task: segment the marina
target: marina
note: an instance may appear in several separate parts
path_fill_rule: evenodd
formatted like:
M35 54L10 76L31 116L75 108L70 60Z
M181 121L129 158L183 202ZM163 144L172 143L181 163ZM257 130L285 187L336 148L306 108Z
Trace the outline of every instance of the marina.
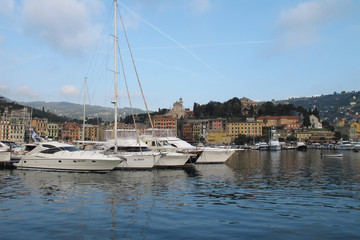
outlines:
M238 151L224 164L198 164L180 169L158 169L138 171L113 170L107 173L82 173L5 169L0 171L0 229L4 239L46 238L57 239L85 239L89 238L104 239L240 239L268 238L273 239L358 239L359 213L360 156L358 152L342 151L343 158L321 158L320 150L310 149L306 151Z

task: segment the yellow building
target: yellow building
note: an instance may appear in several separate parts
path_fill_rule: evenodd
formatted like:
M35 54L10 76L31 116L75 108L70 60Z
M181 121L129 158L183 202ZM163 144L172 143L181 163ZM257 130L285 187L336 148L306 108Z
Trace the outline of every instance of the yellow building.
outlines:
M55 123L48 123L47 126L47 136L50 138L55 139L59 139L59 124Z
M101 140L100 138L102 135L100 130L101 130L99 126L95 125L85 125L85 140L93 141L97 141Z
M207 142L211 144L217 145L226 144L230 144L231 142L231 140L227 132L221 131L208 131L206 137L206 142Z
M48 125L48 120L44 118L42 119L36 118L32 120L32 124L31 125L34 129L37 134L42 137L46 137L47 135L48 130L47 123Z
M360 123L355 122L351 124L351 127L356 129L356 135L358 141L360 138Z
M309 140L312 135L310 132L297 132L296 135L297 139L300 140Z
M233 139L234 139L240 135L240 134L248 136L262 136L262 123L260 122L232 122L228 123L228 135Z

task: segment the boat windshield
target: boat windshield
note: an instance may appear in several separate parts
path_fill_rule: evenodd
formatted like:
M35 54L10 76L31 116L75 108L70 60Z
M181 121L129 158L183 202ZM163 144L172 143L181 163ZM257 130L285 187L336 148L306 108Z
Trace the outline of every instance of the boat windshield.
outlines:
M141 147L141 148L137 146L135 148L135 146L133 147L118 147L118 151L121 152L147 152L152 151L146 147ZM114 151L114 147L112 147L108 150L113 151Z
M61 150L72 152L78 151L82 151L78 148L73 146L68 146L70 147L60 147Z
M53 147L51 148L46 149L40 152L42 153L49 154L53 154L60 151L70 151L68 152L82 151L79 148L75 147Z

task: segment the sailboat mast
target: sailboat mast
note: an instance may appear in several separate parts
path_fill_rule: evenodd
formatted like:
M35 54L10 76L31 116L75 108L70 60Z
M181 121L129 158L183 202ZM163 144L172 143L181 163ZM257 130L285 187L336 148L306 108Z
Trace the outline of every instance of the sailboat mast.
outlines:
M114 99L114 136L115 146L114 150L116 154L117 152L117 115L118 115L117 111L118 107L117 100L117 76L117 34L117 0L114 0Z
M84 97L83 112L83 132L82 139L84 145L85 137L85 118L86 102L86 78L85 76L84 83Z

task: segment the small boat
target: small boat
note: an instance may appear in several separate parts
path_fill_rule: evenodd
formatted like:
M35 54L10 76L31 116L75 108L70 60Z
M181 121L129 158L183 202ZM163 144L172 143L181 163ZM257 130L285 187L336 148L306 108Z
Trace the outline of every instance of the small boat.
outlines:
M307 151L307 146L304 142L300 141L298 143L297 141L296 149L299 151Z
M320 153L321 157L326 158L342 158L343 156L343 154L342 153L336 154L325 154L321 153L321 155Z

